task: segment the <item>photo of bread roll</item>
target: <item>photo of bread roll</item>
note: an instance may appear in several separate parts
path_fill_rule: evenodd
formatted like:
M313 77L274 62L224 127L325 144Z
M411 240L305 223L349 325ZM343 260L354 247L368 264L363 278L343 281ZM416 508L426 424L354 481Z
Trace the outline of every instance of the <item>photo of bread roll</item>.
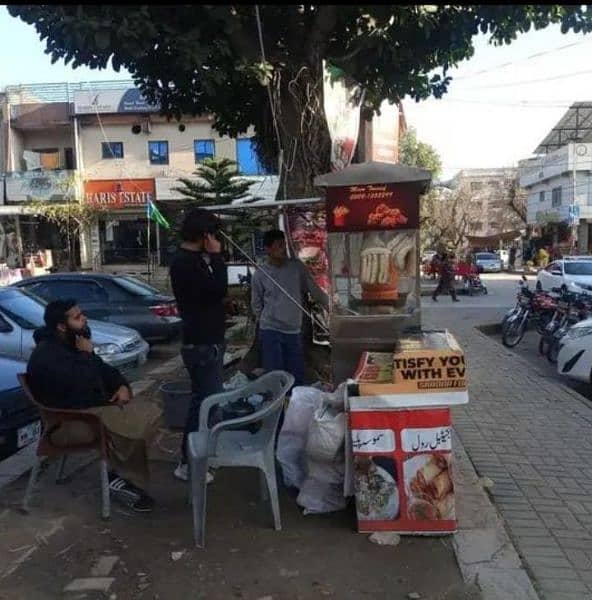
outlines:
M434 499L438 500L442 498L448 494L452 490L453 486L448 470L443 470L437 477L433 479L430 485L430 494Z
M441 499L435 502L434 505L437 510L439 514L439 519L453 519L455 515L454 514L455 503L454 494L450 493Z

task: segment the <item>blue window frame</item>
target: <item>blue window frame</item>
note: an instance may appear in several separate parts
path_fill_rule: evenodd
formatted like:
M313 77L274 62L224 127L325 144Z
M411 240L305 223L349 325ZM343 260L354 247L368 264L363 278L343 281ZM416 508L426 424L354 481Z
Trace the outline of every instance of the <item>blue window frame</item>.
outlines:
M213 158L215 155L215 144L214 140L210 139L204 139L200 140L194 140L194 147L195 163L201 162L205 159L209 158Z
M240 173L244 175L268 175L273 174L272 172L267 170L260 162L257 155L253 138L242 138L236 140L237 161L239 166Z
M101 144L102 150L102 159L121 159L124 157L123 142L104 142Z
M168 141L148 141L149 151L149 158L150 164L157 165L169 165L169 150Z

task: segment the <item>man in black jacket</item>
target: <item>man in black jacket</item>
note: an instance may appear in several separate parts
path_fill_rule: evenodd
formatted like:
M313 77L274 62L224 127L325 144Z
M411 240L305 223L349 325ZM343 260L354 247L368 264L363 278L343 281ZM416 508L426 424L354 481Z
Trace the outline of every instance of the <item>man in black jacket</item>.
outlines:
M215 236L220 224L213 214L203 209L195 209L186 215L181 231L182 243L171 264L170 273L172 287L183 323L182 334L183 339L182 358L192 381L192 400L186 422L181 451L182 458L174 473L176 477L184 481L188 480L186 445L188 434L199 429L199 412L202 401L210 395L223 391L223 361L225 342L225 312L224 299L227 293L227 269L221 254L221 243Z
M108 459L112 470L109 474L110 488L117 498L124 500L136 512L147 512L153 509L153 501L142 488L148 481L148 469L147 446L156 432L162 411L153 404L132 402L132 394L130 386L118 370L108 365L94 353L86 318L73 299L48 303L44 316L46 326L36 331L34 337L37 344L28 362L27 373L33 395L41 404L50 408L81 410L99 415L109 435ZM92 435L84 423L64 423L52 435L52 441L57 444L81 443L91 441Z

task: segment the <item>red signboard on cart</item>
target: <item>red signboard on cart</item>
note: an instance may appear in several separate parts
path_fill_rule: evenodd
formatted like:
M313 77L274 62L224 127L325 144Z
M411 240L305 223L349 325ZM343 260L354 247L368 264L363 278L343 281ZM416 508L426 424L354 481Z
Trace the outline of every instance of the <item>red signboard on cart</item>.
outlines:
M331 232L384 231L411 229L419 229L419 208L417 184L413 183L357 185L338 187L329 187L326 192L327 230Z
M365 410L359 405L349 413L358 524L360 532L395 531L403 533L426 534L448 533L456 531L457 527L452 470L452 433L450 409L446 407L405 410Z

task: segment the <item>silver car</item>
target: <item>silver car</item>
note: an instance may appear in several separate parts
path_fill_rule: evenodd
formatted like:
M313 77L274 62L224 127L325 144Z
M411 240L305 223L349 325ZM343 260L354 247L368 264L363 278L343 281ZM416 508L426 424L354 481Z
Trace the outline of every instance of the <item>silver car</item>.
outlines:
M479 272L482 273L494 273L502 271L502 261L498 255L493 253L480 253L475 253L475 262Z
M27 361L35 345L33 337L34 330L44 325L43 317L46 302L23 289L11 288L0 288L0 354ZM134 329L93 320L88 320L95 352L99 356L107 363L124 371L140 366L146 362L149 345Z

